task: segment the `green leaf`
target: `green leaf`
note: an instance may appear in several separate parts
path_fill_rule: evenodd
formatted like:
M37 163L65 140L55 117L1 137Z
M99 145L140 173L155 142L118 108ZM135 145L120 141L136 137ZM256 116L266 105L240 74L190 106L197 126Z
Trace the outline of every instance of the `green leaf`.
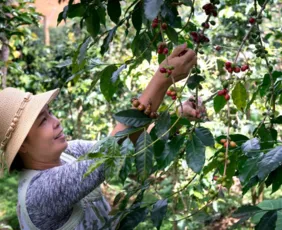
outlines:
M148 124L153 120L147 116L142 112L138 110L134 109L130 109L128 110L120 111L114 115L114 118L121 123L122 123L128 126L138 127L147 125Z
M277 211L277 215L276 228L275 230L279 230L282 229L282 211Z
M121 9L120 0L108 0L107 9L108 14L111 20L117 24L118 24L120 16L121 16Z
M258 166L259 168L258 176L260 180L264 180L268 175L282 164L282 146L279 146L275 148L271 150L271 151L264 155L263 159L261 161Z
M100 29L100 20L99 15L94 7L90 7L88 11L89 15L85 18L85 22L88 33L92 36L92 37L94 40L99 33Z
M87 50L89 45L92 41L92 38L91 37L87 37L83 42L83 43L80 44L79 49L78 60L78 65L82 65L80 64L84 61Z
M140 223L144 221L147 215L147 208L145 207L143 208L139 208L134 210L127 215L121 221L119 225L119 230L132 230Z
M258 0L259 5L262 6L263 6L263 5L265 1L266 0Z
M257 207L261 208L260 209L269 211L270 210L277 210L282 209L282 198L278 198L280 199L266 200L265 200L258 204Z
M74 4L66 6L68 7L67 12L67 17L70 18L79 17L83 17L85 12L85 6L83 4L79 3L78 4Z
M121 150L121 155L125 156L123 159L122 166L119 172L119 178L121 179L122 183L124 183L128 175L131 170L132 162L131 157L127 157L127 155L134 154L135 149L133 144L129 138L128 138L122 143Z
M132 15L132 23L135 29L136 29L136 32L138 35L142 27L142 19L143 15L142 2L139 2L139 3L135 5Z
M191 75L188 79L187 85L189 89L193 89L192 90L196 88L200 83L200 82L205 80L205 78L204 77L197 74L193 74L195 75Z
M168 166L175 158L179 152L180 149L184 142L184 137L180 135L179 136L175 136L171 141L166 142L163 151L156 151L162 148L158 146L157 150L155 151L155 156L158 166L159 169L162 169Z
M118 81L113 81L114 79L112 78L113 74L117 69L116 65L109 65L101 71L100 76L100 87L103 94L107 101L110 101L112 97L116 91L118 86Z
M148 178L152 171L153 167L153 154L154 156L153 149L153 145L149 146L152 142L150 135L145 131L139 136L139 137L136 143L136 153L138 153L135 158L136 165L138 176L141 180L141 181L145 181Z
M178 43L178 34L175 30L175 29L169 26L168 26L165 32L166 32L167 35L170 41L172 41L176 46Z
M105 27L106 25L106 15L105 8L103 7L99 7L97 10L98 16L99 14L100 22L100 23L104 25Z
M262 209L258 208L260 207L248 205L246 205L239 207L232 215L232 217L237 218L243 218L247 216L249 218L255 214L256 213L262 210Z
M209 129L208 129L204 127L197 127L195 130L195 132L196 136L200 139L205 146L214 146L215 143L214 140L213 136Z
M214 109L216 113L218 113L222 110L220 109L223 109L227 102L226 101L224 97L225 96L221 96L217 95L214 97Z
M187 6L188 6L192 7L193 5L193 4L192 0L183 0L183 3Z
M271 120L272 123L277 124L282 124L282 115L279 116Z
M93 163L95 164L93 164L88 168L86 172L83 176L83 178L85 178L90 175L90 174L104 163L106 163L104 162L108 159L107 158L103 158L103 159L98 160Z
M256 175L252 177L249 181L242 189L243 195L251 188L256 185L259 181L259 179Z
M143 128L138 127L140 128L130 127L125 129L121 131L120 131L115 134L115 137L122 137L127 136L143 129Z
M169 136L169 132L166 131L170 128L170 115L168 111L164 111L166 112L161 113L156 122L155 121L156 133L158 137L160 137L161 140L167 140ZM162 137L161 136L166 132L168 133Z
M107 50L108 52L109 46L109 45L112 41L114 36L115 36L117 28L117 27L112 28L114 29L109 30L108 34L107 35L103 41L103 43L101 47L101 51L100 52L102 56Z
M163 220L166 214L167 210L167 199L163 200L160 200L156 202L153 206L153 208L151 212L151 219L155 227L159 230Z
M271 84L271 79L269 74L265 74L264 77L262 84L259 86L260 90L260 96L262 97L266 95L270 88ZM272 76L274 83L276 80L276 79L282 76L282 72L278 71L273 71Z
M263 153L261 153L255 158L250 158L244 163L242 167L239 171L239 176L240 182L244 185L247 183L252 176L257 174L259 168L258 167L258 163L263 157Z
M282 183L282 176L281 178L282 172L282 166L279 167L275 170L270 173L266 181L265 182L265 183L267 187L272 184L272 193L276 192L280 187Z
M201 141L197 136L193 134L192 137L192 139L187 141L186 146L186 160L189 167L196 173L200 173L204 165L205 161L205 147Z
M243 111L247 104L247 100L248 98L246 89L244 85L240 82L238 82L232 92L232 99L234 103L238 109L238 110Z
M277 218L277 211L270 211L263 215L263 216L260 220L260 222L256 225L255 230L275 230Z

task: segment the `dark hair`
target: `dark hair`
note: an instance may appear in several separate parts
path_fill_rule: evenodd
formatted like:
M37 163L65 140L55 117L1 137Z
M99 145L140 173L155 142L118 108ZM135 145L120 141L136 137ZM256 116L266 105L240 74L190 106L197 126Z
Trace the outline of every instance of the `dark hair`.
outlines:
M11 173L13 171L21 171L24 167L23 161L22 158L21 159L19 152L15 157L11 165L10 169Z

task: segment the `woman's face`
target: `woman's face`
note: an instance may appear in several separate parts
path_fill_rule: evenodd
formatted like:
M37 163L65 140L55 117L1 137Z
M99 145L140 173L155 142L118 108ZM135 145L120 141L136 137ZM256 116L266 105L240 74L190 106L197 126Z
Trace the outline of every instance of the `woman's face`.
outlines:
M24 161L33 162L32 164L43 164L50 165L55 164L59 161L61 153L67 148L67 142L64 135L60 122L51 112L48 106L49 105L45 105L36 120L29 132L26 139L20 149L21 155Z

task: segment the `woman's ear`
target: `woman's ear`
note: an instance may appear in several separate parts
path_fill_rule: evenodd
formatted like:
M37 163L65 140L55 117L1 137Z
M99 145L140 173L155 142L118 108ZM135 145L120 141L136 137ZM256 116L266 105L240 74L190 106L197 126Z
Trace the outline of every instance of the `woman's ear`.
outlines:
M27 153L27 146L25 142L21 145L21 146L19 150L20 153Z

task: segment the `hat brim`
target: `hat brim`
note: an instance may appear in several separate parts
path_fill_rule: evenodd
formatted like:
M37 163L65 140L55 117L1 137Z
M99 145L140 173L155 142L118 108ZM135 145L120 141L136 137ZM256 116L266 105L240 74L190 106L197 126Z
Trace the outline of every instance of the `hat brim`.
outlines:
M13 133L11 138L7 145L6 150L5 149L7 159L6 160L7 165L9 172L12 163L20 148L25 139L39 114L45 105L50 103L59 93L60 89L56 89L41 94L33 95L30 100L26 105L20 118L18 122L17 127Z

